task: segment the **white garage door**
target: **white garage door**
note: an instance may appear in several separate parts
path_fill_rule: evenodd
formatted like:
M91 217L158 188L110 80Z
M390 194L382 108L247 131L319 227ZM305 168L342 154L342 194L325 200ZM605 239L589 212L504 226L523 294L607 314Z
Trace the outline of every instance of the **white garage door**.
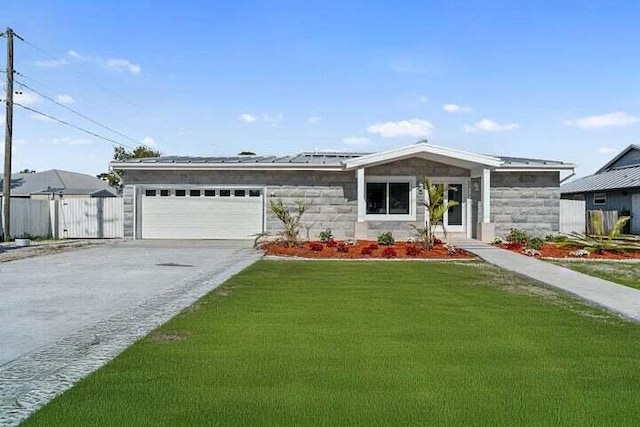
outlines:
M141 223L142 238L151 239L251 239L263 231L263 195L260 189L203 189L151 189L143 190Z

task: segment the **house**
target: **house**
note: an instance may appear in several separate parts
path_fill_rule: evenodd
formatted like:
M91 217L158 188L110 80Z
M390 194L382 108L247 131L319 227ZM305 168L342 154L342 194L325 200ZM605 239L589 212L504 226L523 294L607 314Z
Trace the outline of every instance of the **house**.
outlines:
M284 157L239 156L235 157L182 157L172 156L112 162L111 169L122 171L123 183L125 238L246 239L263 232L276 233L281 225L268 210L269 201L281 199L292 206L296 200L305 200L309 206L303 217L302 237L316 238L322 229L331 228L336 237L374 238L383 231L391 231L402 240L414 234L412 226L425 227L424 190L419 182L422 175L429 176L434 182L449 184L448 198L459 202L459 206L452 208L444 219L448 232L489 241L508 233L511 227L517 227L537 235L557 232L559 225L560 173L574 171L574 165L555 161L482 155L420 142L413 145L376 153L305 153Z
M592 175L577 179L561 187L561 197L565 199L584 200L587 210L617 211L622 215L631 215L630 230L632 234L640 234L640 145L630 145L608 162Z
M105 182L93 176L74 172L53 169L46 171L34 173L21 173L12 175L11 180L11 196L14 197L49 200L63 198L98 197L115 197L119 194ZM0 196L2 187L2 179L0 179Z

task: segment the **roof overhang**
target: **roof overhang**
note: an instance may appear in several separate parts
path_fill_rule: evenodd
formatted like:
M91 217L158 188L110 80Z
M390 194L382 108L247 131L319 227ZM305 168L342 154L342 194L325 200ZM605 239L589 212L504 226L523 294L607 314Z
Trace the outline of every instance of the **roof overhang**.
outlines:
M110 162L110 169L123 171L130 170L157 170L174 171L189 170L200 171L223 170L275 170L280 171L284 170L331 171L344 171L343 165L331 165L296 163L169 163L147 162Z
M350 170L378 165L409 158L418 157L423 158L437 162L469 169L476 168L479 166L494 167L500 166L502 162L499 158L467 152L425 143L419 143L412 145L371 154L356 158L344 161L345 169Z

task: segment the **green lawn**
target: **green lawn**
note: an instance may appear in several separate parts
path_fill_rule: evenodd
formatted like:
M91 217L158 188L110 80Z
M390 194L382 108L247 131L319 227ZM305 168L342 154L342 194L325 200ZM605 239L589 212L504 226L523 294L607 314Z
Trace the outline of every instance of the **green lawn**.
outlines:
M365 426L398 425L640 425L640 328L481 263L365 262L304 262L260 261L94 373L27 420L25 426L260 425L361 425Z
M599 261L552 261L554 263L576 271L638 289L640 289L640 263L615 262Z

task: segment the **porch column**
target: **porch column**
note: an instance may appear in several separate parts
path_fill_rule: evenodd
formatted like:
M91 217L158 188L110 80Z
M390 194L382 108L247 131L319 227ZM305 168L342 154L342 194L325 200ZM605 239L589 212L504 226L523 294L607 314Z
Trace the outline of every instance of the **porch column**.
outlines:
M357 169L356 173L357 183L357 199L358 207L357 212L358 214L357 218L358 222L364 222L366 213L366 203L365 180L365 171L364 167Z
M490 197L490 169L484 168L482 171L481 180L481 184L482 194L481 198L482 202L482 223L490 223L490 212L491 208Z

